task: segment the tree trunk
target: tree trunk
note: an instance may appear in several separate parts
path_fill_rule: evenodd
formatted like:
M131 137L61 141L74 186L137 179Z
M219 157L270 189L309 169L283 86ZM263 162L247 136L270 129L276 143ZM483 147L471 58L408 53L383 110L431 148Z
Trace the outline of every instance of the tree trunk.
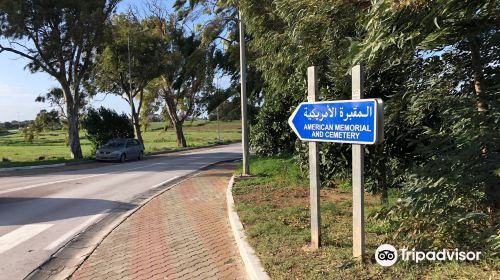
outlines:
M185 137L183 133L183 129L182 124L181 122L177 120L178 121L173 122L173 125L175 129L176 133L177 141L177 145L180 147L187 147L187 145Z
M132 116L133 114L132 119L134 130L135 135L138 140L143 144L144 144L143 141L141 129L139 114L133 111Z
M132 124L134 128L134 135L144 146L142 135L140 121L140 111L142 104L142 92L138 93L140 94L140 99L139 106L137 109L135 106L134 100L134 96L130 91L128 94L130 108L131 110Z
M482 127L486 121L487 123L486 117L488 106L485 96L485 87L483 81L483 64L480 51L482 42L480 40L477 36L471 39L469 43L471 52L471 61L474 79L474 89L476 97L476 109L480 115L481 121L481 125ZM485 192L488 200L493 209L497 210L500 209L500 190L494 180L486 180ZM490 155L488 147L489 143L485 143L481 150L483 157L487 159ZM490 209L491 214L495 212Z
M79 138L79 119L78 108L69 108L69 105L67 110L68 126L68 136L71 155L73 159L82 159L83 157L82 151Z
M72 93L70 86L66 83L60 80L61 86L64 94L66 106L67 115L68 133L68 142L70 149L72 159L82 159L83 157L79 136L79 108L77 100L75 100L75 97Z
M177 143L178 147L187 147L187 143L185 137L183 133L183 125L182 121L180 121L176 111L175 101L170 96L166 95L164 97L166 103L167 111L168 115L175 130L177 139Z
M487 105L485 101L484 95L483 74L483 67L481 59L480 51L481 43L479 38L473 37L470 41L471 57L471 61L474 79L474 88L476 96L476 107L477 111L481 112L487 110Z

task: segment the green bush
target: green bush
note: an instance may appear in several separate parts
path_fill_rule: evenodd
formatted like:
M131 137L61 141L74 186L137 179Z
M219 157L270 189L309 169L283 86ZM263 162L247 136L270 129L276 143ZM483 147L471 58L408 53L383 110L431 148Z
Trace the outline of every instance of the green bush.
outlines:
M82 126L86 131L86 136L93 146L94 150L111 139L116 138L129 138L133 137L134 133L133 127L130 120L127 115L123 114L120 115L113 110L102 107L98 109L90 108L84 116L82 120Z
M253 126L250 134L251 138L250 142L253 150L257 155L264 156L271 156L292 154L294 149L294 144L296 137L291 129L288 125L287 120L291 113L292 106L290 101L275 95L269 95L265 101L257 116L257 123Z

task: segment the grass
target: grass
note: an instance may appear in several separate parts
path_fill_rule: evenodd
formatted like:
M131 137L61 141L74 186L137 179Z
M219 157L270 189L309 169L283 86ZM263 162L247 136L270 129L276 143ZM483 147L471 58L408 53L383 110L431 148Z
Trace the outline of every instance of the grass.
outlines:
M43 132L31 143L25 143L22 134L0 131L0 168L5 167L21 166L43 164L49 164L72 161L70 155L69 148L64 145L64 131L51 131ZM210 145L220 143L226 143L239 140L241 136L240 131L240 121L220 122L220 133L221 141L217 141L217 123L206 121L185 122L184 133L189 147L196 147ZM157 123L152 123L149 129L143 133L146 150L146 154L156 152L178 150L175 133L171 127L165 132L163 128L165 124L159 122ZM86 138L84 131L80 131L80 139L83 153L85 158L92 158L92 147L90 143Z
M309 198L308 179L304 177L291 158L253 158L251 162L251 173L257 176L251 179L237 180L233 188L237 212L241 219L250 242L266 270L272 279L498 279L498 265L495 270L486 262L475 263L453 262L426 264L413 264L400 262L389 268L383 268L376 263L373 256L377 247L383 243L392 230L386 223L371 218L381 207L378 197L365 195L366 227L366 248L369 259L363 265L351 259L352 251L352 194L348 188L321 189L321 204L322 248L312 252L306 249L310 239L309 216ZM242 174L239 168L235 174ZM394 201L394 193L390 198Z

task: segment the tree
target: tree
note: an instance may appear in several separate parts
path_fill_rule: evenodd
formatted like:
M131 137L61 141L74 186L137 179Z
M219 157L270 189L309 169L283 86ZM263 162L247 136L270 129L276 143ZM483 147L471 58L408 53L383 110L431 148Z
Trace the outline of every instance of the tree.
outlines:
M350 98L350 79L348 72L351 66L348 55L352 42L361 36L357 29L357 20L367 8L368 1L324 1L320 3L306 0L298 1L261 1L257 4L241 1L239 5L247 24L247 31L252 39L249 45L249 53L256 53L254 63L264 79L264 101L252 131L252 146L254 150L263 155L286 154L294 153L296 137L287 124L287 119L297 104L306 100L306 68L314 64L318 68L321 99L330 100ZM333 183L333 179L339 172L348 173L347 159L350 153L346 145L324 144L322 148L322 167L323 181ZM307 155L307 150L303 150L299 142L298 147L300 155Z
M59 113L55 110L49 111L45 110L41 110L37 115L34 122L34 127L36 127L37 132L40 132L44 130L54 130L60 126L60 122Z
M468 51L474 84L474 92L476 96L476 107L479 112L487 110L487 101L489 97L485 96L486 89L484 83L484 68L488 65L481 53L489 45L497 43L500 15L500 6L496 0L443 0L421 1L414 0L397 3L387 0L374 1L373 6L370 10L366 24L367 36L360 45L355 60L365 58L370 60L395 51L399 53L406 51L412 53L416 50L432 50L445 48L461 42ZM393 64L399 61L396 55L396 59L389 59Z
M44 94L40 94L35 100L35 102L45 103L45 102L49 103L49 106L53 107L57 107L60 115L66 117L64 107L65 106L64 95L62 89L58 88L53 88L48 91L48 92ZM83 107L83 103L81 107L82 109Z
M123 114L119 115L116 111L102 107L96 109L90 108L82 120L82 125L87 133L87 137L92 144L94 149L96 149L110 140L116 138L128 138L133 137L134 129L127 115Z
M488 236L497 236L495 200L499 198L498 171L499 138L496 127L500 121L495 93L498 89L498 5L491 1L348 1L276 0L272 1L240 1L239 5L247 24L247 31L251 37L250 52L257 53L254 63L264 79L264 102L252 132L252 146L257 153L267 155L293 153L302 167L307 168L307 145L297 140L294 151L291 144L295 138L285 122L295 105L306 99L305 69L313 64L319 68L320 100L350 99L351 89L349 70L354 63L362 62L366 66L365 93L367 98L380 98L384 100L385 144L365 147L367 190L380 194L386 201L389 187L400 188L400 202L378 215L389 220L397 238L405 243L424 248L460 246L478 247L486 245ZM350 177L350 145L321 144L320 159L323 186L334 186L336 177ZM474 36L480 39L479 56L475 55L471 43ZM477 94L477 77L481 77L481 100ZM482 74L474 65L482 66Z
M141 112L141 126L143 131L147 131L150 126L150 122L160 122L162 118L154 113L159 111L161 107L161 103L159 100L154 88L149 88L147 87L144 92L143 103L144 108Z
M27 126L22 128L21 127L20 131L23 136L25 144L26 143L33 143L33 140L35 136L34 133L33 129L30 128L30 126Z
M498 98L499 34L499 23L500 6L497 1L482 0L478 1L407 1L398 3L382 0L374 2L364 22L366 37L356 46L354 60L374 61L382 58L387 62L385 67L392 67L402 62L402 58L412 55L420 57L423 62L420 69L409 77L403 98L407 104L406 109L400 115L405 122L415 125L414 134L407 138L417 145L414 151L415 162L408 167L409 178L403 182L402 201L390 209L388 218L398 226L398 238L428 248L439 243L474 247L485 246L489 236L495 236L498 247L498 210L500 206L500 190L498 186L498 158L500 151L497 128L500 118ZM412 223L401 222L411 217Z
M126 100L130 107L132 120L136 137L142 142L141 123L140 117L144 99L144 90L148 83L159 76L162 64L157 62L161 56L162 49L166 47L158 35L147 29L146 22L142 25L136 17L130 14L120 14L113 18L113 24L111 28L111 39L106 44L104 50L98 58L98 62L94 74L98 90L102 92L111 93L121 96Z
M233 100L231 104L240 106L235 100L239 98L240 90L240 75L239 60L240 56L239 49L239 22L238 7L235 1L229 0L176 0L174 7L181 19L190 19L197 22L202 21L197 27L201 32L201 36L202 44L214 46L216 50L215 55L215 60L216 64L215 75L223 77L229 78L230 84L225 90L221 90L212 86L202 97L201 102L209 113L214 109L226 102L226 100ZM253 51L253 48L247 48L247 82L248 114L251 124L255 123L255 119L257 115L259 106L262 103L264 86L261 72L256 67L254 62L259 53ZM251 43L252 37L245 33L247 44ZM231 112L237 108L231 108Z
M211 83L213 76L213 58L214 48L203 44L198 36L192 32L185 35L185 31L174 16L165 16L158 10L157 13L150 18L155 25L156 31L160 34L168 47L164 51L162 58L163 70L159 78L155 82L157 96L162 99L165 105L165 110L172 125L175 130L177 139L177 143L179 147L186 147L187 143L183 131L183 122L194 113L201 93L206 89L207 83Z
M78 121L80 105L85 96L82 92L82 85L88 78L89 72L93 65L96 52L104 37L104 30L110 16L119 0L100 0L78 1L52 0L48 1L36 0L14 0L0 2L0 35L8 40L8 45L0 44L0 52L11 52L29 60L27 67L31 72L43 71L55 78L60 84L64 97L69 130L69 141L72 158L83 158L79 137Z

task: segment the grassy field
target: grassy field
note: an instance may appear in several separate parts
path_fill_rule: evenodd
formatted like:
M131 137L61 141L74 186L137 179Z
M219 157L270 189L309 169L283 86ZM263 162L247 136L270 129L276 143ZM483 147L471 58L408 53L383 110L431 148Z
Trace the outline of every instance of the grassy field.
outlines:
M22 134L18 133L12 133L5 131L0 131L0 167L6 167L64 162L71 161L69 149L64 143L64 133L61 131L51 131L43 132L31 143L25 143ZM239 140L241 136L240 131L240 121L220 122L220 133L221 141L217 141L217 123L206 121L195 121L193 122L186 122L184 130L186 139L189 147L205 146L222 142L223 143ZM163 129L165 123L152 123L150 127L143 135L146 149L146 153L175 150L177 149L175 132L171 127L165 132ZM84 131L80 131L80 138L84 157L88 158L92 158L91 152L92 148L90 142L86 139ZM42 156L44 160L39 160Z
M500 279L498 263L483 261L479 263L454 262L418 264L399 262L390 268L384 268L375 263L374 254L377 247L382 244L391 231L388 225L371 217L381 208L378 198L370 195L365 196L366 209L366 244L368 260L362 265L352 260L352 196L349 184L341 184L337 189L321 189L321 197L322 249L312 252L306 248L310 241L309 214L309 196L308 179L303 176L291 159L266 158L268 159L252 159L251 164L251 171L255 178L236 181L233 190L237 211L241 219L250 243L255 250L266 270L272 279ZM390 203L394 202L394 192L390 196ZM241 174L241 170L237 170L235 174Z

